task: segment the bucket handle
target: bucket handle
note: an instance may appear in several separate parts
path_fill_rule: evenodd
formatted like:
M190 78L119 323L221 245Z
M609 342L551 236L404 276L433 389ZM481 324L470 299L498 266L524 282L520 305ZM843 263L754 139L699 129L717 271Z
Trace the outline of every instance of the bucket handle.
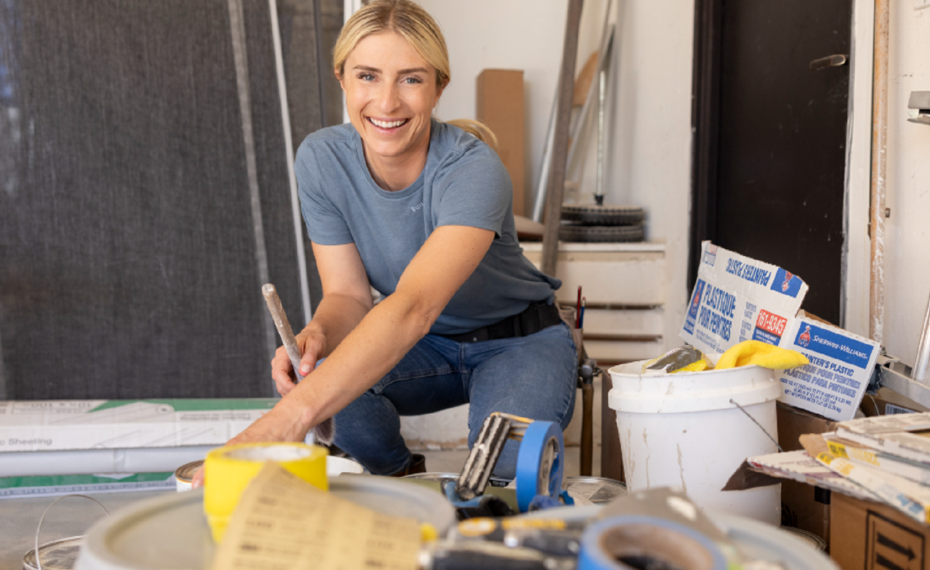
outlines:
M69 494L57 498L46 508L42 515L38 524L34 540L35 548L34 552L36 561L37 570L42 570L40 553L39 550L39 542L40 530L48 512L56 503L63 499L71 497L79 497L87 499L97 504L103 509L107 516L109 516L108 510L97 500L89 496L81 494Z
M776 446L780 453L784 451L775 438L742 406L731 398L729 402L734 405L738 408L758 426Z

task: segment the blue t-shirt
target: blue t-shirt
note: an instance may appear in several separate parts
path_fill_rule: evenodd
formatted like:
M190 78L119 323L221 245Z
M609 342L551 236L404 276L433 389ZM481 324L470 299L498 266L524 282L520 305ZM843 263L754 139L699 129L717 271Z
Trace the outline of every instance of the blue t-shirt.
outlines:
M367 167L360 136L351 124L326 128L309 135L297 151L296 170L302 212L312 241L321 245L356 244L371 285L385 297L393 293L404 270L435 228L446 225L471 226L493 231L498 235L477 268L454 295L430 330L434 334L456 334L488 325L520 312L533 302L552 299L561 282L540 272L523 255L517 240L512 211L512 186L508 173L492 148L457 127L433 120L427 162L418 179L410 187L397 191L386 191L376 184Z

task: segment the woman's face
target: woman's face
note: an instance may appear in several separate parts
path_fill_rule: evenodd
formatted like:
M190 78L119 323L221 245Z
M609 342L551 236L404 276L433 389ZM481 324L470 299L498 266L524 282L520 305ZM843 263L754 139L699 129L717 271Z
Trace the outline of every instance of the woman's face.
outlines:
M345 93L348 114L353 125L360 134L370 163L383 163L404 164L410 160L425 159L429 141L430 116L442 92L442 87L437 85L436 72L403 37L391 30L367 36L358 43L346 60L340 82Z

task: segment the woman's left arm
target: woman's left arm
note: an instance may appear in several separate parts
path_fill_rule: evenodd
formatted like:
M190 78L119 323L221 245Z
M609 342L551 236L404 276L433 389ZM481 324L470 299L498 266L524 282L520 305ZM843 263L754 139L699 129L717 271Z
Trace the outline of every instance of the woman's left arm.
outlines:
M451 298L477 267L492 244L495 233L489 230L465 226L442 226L433 231L403 273L395 291L372 309L321 365L291 391L270 411L229 443L241 443L255 441L302 441L309 429L341 410L385 376L428 331Z

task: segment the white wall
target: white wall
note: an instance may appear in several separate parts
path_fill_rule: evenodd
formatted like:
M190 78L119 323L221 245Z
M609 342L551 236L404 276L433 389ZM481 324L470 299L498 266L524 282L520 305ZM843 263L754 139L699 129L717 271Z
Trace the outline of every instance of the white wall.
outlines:
M646 0L619 0L619 57L614 60L620 73L614 73L617 83L612 119L611 160L607 175L609 183L608 201L645 207L647 215L647 239L666 243L666 310L671 313L666 320L665 344L670 348L682 344L677 334L683 318L688 295L686 288L690 221L691 107L694 2L689 0L662 1Z
M930 127L907 122L907 103L911 91L930 91L930 9L915 10L913 2L890 2L888 81L888 119L886 203L892 214L885 220L884 261L884 315L881 340L889 353L909 364L915 363L918 342L930 291L930 265L928 261L930 213ZM871 161L871 113L873 26L874 3L870 0L855 0L854 54L853 145L849 165L849 228L847 242L849 249L846 286L846 328L864 336L869 335L870 239L868 235Z
M686 297L687 242L689 229L693 12L692 0L614 0L610 20L619 22L612 71L609 149L605 190L607 203L636 205L646 209L648 240L667 243L667 286L672 323L681 323ZM437 109L437 116L444 119L475 117L475 79L483 68L524 69L527 110L527 205L533 204L548 123L560 65L568 2L564 0L473 0L466 2L424 0L420 1L442 27L449 47L453 78ZM577 69L600 44L606 0L587 0L583 7ZM594 145L590 142L581 191L594 192ZM677 324L666 331L666 344L678 345Z
M524 70L526 117L526 180L527 212L531 210L539 178L539 169L561 61L568 4L567 0L471 0L467 2L451 2L447 0L424 0L419 3L433 16L443 30L449 50L453 81L444 93L436 112L439 119L475 118L476 98L476 78L484 68ZM583 11L579 48L578 69L599 45L603 24L605 0L588 0Z
M912 1L891 2L890 24L888 92L889 96L887 207L891 209L891 216L886 221L885 264L884 268L885 294L885 313L884 340L888 351L909 364L914 363L921 328L930 292L930 126L907 122L907 103L911 91L930 91L930 8L916 11Z

